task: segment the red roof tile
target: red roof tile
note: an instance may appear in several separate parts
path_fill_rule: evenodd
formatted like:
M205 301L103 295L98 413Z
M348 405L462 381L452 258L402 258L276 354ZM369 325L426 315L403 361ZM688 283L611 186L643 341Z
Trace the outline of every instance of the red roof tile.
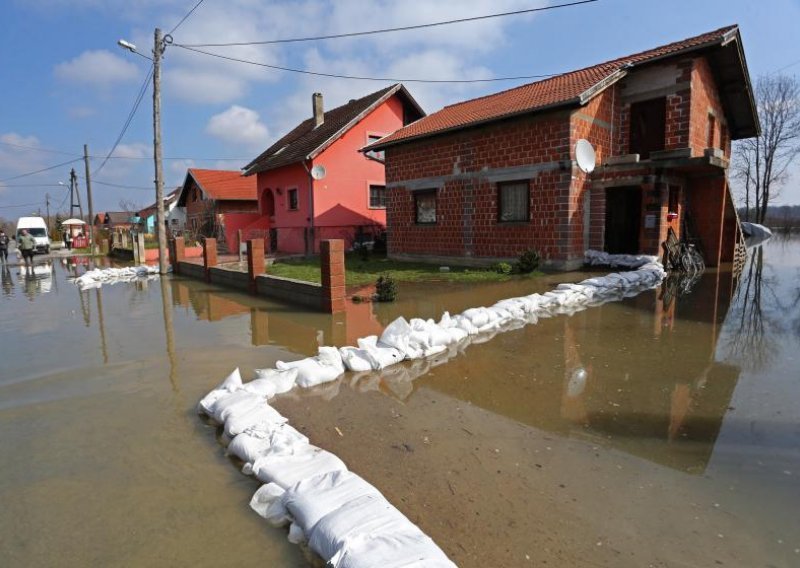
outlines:
M208 197L215 200L257 200L257 194L256 177L244 177L239 171L201 169L191 168L187 170Z
M590 97L588 91L624 68L646 63L682 52L720 43L732 32L739 28L734 24L718 30L642 52L504 91L448 106L409 125L382 139L367 148L385 147L408 139L424 137L447 131L466 127L474 124L492 121L522 113L570 104L585 103Z

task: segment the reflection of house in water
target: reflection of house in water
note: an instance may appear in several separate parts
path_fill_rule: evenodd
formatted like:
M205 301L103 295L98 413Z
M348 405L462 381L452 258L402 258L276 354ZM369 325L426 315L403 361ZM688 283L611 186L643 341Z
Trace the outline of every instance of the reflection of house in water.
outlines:
M456 358L425 380L426 386L535 427L607 445L674 468L694 472L703 472L708 462L739 376L740 368L714 361L717 338L732 298L731 275L707 274L687 296L672 300L664 287L657 293L645 293L625 301L577 313L571 317L558 316L514 333L501 334L485 345L470 346L468 356ZM524 344L527 352L520 352L520 344Z
M500 333L485 343L476 340L462 356L454 346L450 354L393 366L380 373L347 374L343 380L358 391L377 390L404 401L422 385L533 427L605 445L684 471L702 472L707 464L740 373L738 368L714 361L715 347L734 292L731 273L706 274L687 295L680 297L680 285L665 284L658 292L649 292L624 301L540 321L514 332ZM396 305L348 304L347 312L330 317L241 294L219 290L196 281L173 279L173 302L191 309L200 319L212 321L249 314L253 345L275 344L297 353L314 354L319 345L354 345L359 337L379 333L387 322L399 315L439 316L445 308L457 313L478 302L489 303L495 294L524 294L510 285L482 289L479 299L469 287L448 289L442 294L428 293ZM521 282L518 286L530 289L531 283ZM339 383L325 388L339 389Z
M190 307L199 320L219 321L228 317L250 315L251 340L255 346L273 344L295 352L305 354L315 354L319 346L355 344L358 338L379 333L383 327L372 313L371 303L357 304L349 303L345 312L331 316L279 303L272 303L259 298L215 288L193 280L171 279L173 302L181 306Z

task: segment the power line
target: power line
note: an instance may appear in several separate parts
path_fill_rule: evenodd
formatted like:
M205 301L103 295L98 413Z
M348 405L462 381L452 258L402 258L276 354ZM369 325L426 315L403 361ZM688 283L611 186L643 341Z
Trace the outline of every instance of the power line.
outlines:
M323 77L357 80L403 83L484 83L506 81L536 79L551 78L562 73L512 76L481 79L429 79L359 76L327 73L273 65L254 61L241 59L210 52L187 46L174 44L176 47L213 57L236 62L258 66L276 70Z
M194 6L172 29L167 35L170 35L176 31L192 14L203 2L205 0L199 0Z
M181 44L172 44L181 47L219 47L289 43L314 41L355 37L378 34L407 31L468 22L511 16L576 6L596 2L600 0L581 0L573 2L549 6L512 11L458 19L415 25L338 34L269 40L245 42L213 43Z
M120 132L111 149L98 168L91 175L96 176L104 167L124 136L133 119L153 76L153 66L151 65L146 77L141 87L133 106Z
M73 152L69 152L58 150L25 145L13 143L8 142L0 141L0 144L8 146L42 152L46 153L59 154L71 156L76 156L79 155Z
M2 183L34 175L43 172L58 168L81 160L81 158L78 158L44 168L34 171L22 174L1 180L0 179L0 183Z
M41 206L43 202L39 201L41 202L36 202L32 203L16 205L0 206L0 209L4 209L19 208L26 207Z
M2 188L30 187L48 187L61 186L57 183L50 183L48 184L3 184Z
M97 184L117 188L129 189L144 190L151 190L154 188L152 187L127 185L123 184L119 184L92 179L92 184ZM77 177L80 179L86 179L79 175Z

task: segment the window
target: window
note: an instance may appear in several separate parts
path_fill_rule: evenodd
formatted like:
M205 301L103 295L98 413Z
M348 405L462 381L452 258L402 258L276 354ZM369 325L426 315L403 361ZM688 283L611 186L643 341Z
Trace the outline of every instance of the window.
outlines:
M631 104L630 111L630 125L629 154L639 154L642 160L649 159L651 152L663 150L665 145L666 97L649 100Z
M298 189L288 189L288 210L298 210Z
M516 181L512 182L498 183L498 222L527 222L529 219L529 186L528 181Z
M714 141L716 120L713 114L709 114L708 118L706 148L715 148Z
M436 211L436 190L426 190L414 194L415 212L415 219L417 224L435 224L437 220Z
M369 208L386 208L386 187L382 185L369 185Z
M193 218L192 217L191 222L192 231L197 231L197 218Z
M383 162L385 159L385 153L383 150L377 151L374 150L366 152L366 156ZM374 135L370 134L372 135L368 135L368 141L367 145L371 145L381 139L384 136L378 135Z

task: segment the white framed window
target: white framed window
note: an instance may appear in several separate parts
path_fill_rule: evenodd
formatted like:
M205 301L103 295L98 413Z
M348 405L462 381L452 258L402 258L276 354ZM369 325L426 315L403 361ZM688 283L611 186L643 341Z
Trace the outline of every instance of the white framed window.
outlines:
M364 154L371 158L382 162L385 161L385 153L383 150L377 151L368 151ZM368 140L367 145L372 144L383 138L383 135L377 134L368 134Z
M287 190L287 208L290 210L298 210L299 203L298 198L298 190L295 188Z
M386 189L385 185L375 185L371 184L369 187L369 207L375 209L386 209Z

